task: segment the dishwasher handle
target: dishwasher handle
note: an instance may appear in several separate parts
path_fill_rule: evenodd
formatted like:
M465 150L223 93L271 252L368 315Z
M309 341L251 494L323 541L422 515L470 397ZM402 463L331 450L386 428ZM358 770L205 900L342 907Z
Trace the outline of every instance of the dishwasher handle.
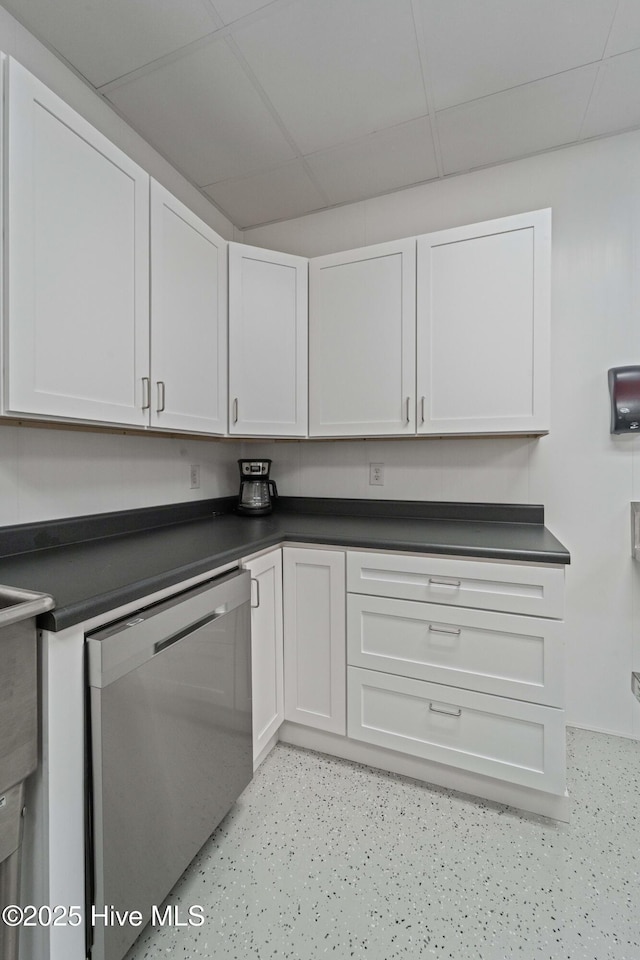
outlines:
M227 604L223 604L218 610L174 634L160 641L154 642L153 653L156 655L193 633L230 612L228 608Z
M211 621L227 615L250 599L250 575L248 571L235 571L214 579L149 607L140 610L87 636L86 640L89 686L97 688L104 688L138 667L167 648Z

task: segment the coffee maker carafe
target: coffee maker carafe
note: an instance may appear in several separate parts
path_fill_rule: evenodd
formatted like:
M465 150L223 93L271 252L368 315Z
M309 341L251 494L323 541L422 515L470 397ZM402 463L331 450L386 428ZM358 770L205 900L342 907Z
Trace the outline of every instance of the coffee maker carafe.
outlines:
M241 478L238 507L238 512L248 515L259 516L270 513L272 509L272 497L278 497L276 483L268 478L272 461L268 459L238 459Z

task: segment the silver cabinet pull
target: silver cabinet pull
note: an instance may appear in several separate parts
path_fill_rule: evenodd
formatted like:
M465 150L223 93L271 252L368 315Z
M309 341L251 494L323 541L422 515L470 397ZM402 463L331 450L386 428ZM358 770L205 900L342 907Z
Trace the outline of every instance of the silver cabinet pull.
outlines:
M143 399L142 410L150 409L150 377L142 377L143 393Z
M450 578L445 578L429 577L427 583L440 586L449 586L457 588L461 587L461 580L457 580Z
M406 424L410 424L410 397L407 397L405 402L406 404L406 414L405 418L406 420Z
M165 411L165 383L162 381L157 381L158 400L157 411L159 413Z
M462 712L461 707L453 710L448 710L435 707L431 701L429 704L429 712L443 715L453 717L460 717Z
M238 422L238 398L235 398L233 402L233 422L236 423Z
M256 603L251 602L251 608L258 608L260 605L260 584L258 578L251 578L251 585L255 584L256 588Z
M425 409L426 397L422 395L421 400L421 422L423 425L426 421Z
M428 629L428 633L434 633L446 635L451 636L460 636L461 632L461 628L448 628L436 626L432 624L429 624Z

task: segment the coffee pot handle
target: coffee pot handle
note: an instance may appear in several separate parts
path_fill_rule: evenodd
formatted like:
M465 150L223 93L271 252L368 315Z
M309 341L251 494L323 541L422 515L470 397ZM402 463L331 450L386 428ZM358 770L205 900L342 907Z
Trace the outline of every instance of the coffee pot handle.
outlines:
M270 488L271 488L274 499L278 497L277 487L275 482L274 480L270 480L268 481Z

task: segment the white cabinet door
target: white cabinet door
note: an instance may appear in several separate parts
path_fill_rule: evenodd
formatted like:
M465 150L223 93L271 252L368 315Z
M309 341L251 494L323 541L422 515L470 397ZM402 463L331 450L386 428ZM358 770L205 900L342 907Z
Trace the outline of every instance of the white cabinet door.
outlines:
M153 427L218 434L226 433L226 241L156 182L151 181L151 399L150 422Z
M308 262L305 258L232 243L229 247L229 430L233 435L252 436L299 437L307 436L307 372Z
M25 69L11 59L8 72L7 207L7 295L6 299L4 413L139 425L148 423L148 413L143 408L143 380L149 369L148 304L149 177L145 172Z
M341 436L410 435L415 433L415 242L414 238L317 258L310 260L310 305L309 432L311 436Z
M243 566L251 572L251 623L253 752L254 764L269 741L277 732L284 718L283 669L282 563L282 551L278 549L258 557L243 561Z
M549 346L551 210L542 210L418 237L417 263L417 366L418 432L427 434L548 432L549 425Z
M335 551L284 547L283 552L285 682L285 719L341 735L346 733L346 667L345 558L342 552Z

